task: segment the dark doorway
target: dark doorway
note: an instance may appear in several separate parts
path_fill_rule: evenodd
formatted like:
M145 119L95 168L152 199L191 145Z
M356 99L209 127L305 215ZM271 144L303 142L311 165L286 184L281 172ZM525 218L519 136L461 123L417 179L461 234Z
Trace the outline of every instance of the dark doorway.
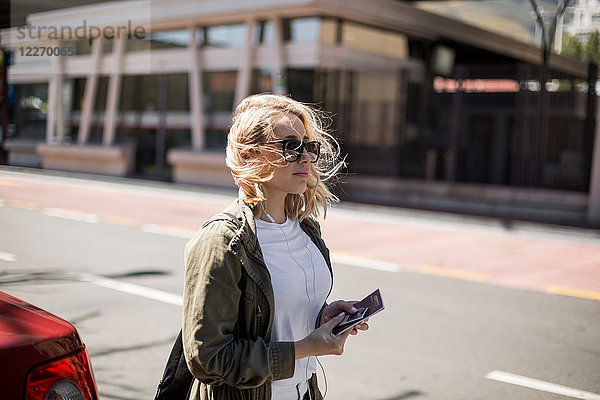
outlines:
M492 116L486 115L476 115L469 118L466 128L466 136L463 143L462 150L461 165L459 177L459 181L478 183L487 183L491 182L492 176L492 166L493 146L494 120Z

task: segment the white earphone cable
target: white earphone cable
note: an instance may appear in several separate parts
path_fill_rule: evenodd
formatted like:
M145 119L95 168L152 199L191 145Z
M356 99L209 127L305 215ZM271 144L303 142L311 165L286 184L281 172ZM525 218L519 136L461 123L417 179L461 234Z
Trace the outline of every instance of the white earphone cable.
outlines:
M283 229L266 210L262 202L260 204L263 211L270 221L270 222L275 224L280 230L286 241L286 246L291 257L301 270L303 272L305 284L305 289L308 300L309 307L307 307L307 320L308 334L311 334L311 319L310 314L311 306L310 308L311 300L308 288L308 277L306 271L294 256L289 246L289 241ZM303 231L299 225L298 217L295 222L297 228L300 229L301 238L302 242L310 257L312 270L313 286L313 291L314 299L317 300L316 285L316 277L315 268L312 256L312 253L308 247L306 241L302 235ZM323 400L327 393L327 381L324 368L317 356L314 356L316 361L320 366L323 373L325 385L325 393L323 396ZM305 372L305 379L308 383L308 374L309 362L307 361ZM309 395L309 400L312 398L311 394L310 387L308 391ZM300 203L299 202L298 207L299 209ZM296 213L298 216L298 209Z

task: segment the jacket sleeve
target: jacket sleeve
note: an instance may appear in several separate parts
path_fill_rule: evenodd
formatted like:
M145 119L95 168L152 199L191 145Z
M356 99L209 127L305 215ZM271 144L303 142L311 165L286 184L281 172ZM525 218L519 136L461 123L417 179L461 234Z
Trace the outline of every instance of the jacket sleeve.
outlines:
M250 339L238 337L234 334L237 322L241 291L238 287L242 272L240 259L227 248L232 235L217 221L206 226L186 245L185 252L186 271L184 289L183 318L183 343L186 360L191 373L203 383L215 385L226 384L233 387L246 388L259 386L268 381L288 378L294 375L295 351L294 342L276 342L266 343L263 338Z

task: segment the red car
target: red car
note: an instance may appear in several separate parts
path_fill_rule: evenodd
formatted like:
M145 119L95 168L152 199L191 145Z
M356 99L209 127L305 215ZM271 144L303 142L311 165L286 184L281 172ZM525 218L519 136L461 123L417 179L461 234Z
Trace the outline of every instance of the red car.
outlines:
M98 400L98 394L91 364L84 344L72 324L31 304L0 291L0 397L5 400L28 400L65 399Z

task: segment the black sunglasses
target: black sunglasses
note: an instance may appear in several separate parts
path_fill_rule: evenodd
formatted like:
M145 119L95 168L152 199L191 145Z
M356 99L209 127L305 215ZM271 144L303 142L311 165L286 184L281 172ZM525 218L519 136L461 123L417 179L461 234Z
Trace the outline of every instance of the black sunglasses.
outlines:
M298 161L301 157L305 148L310 158L310 162L314 163L318 160L320 153L320 143L316 141L307 142L303 142L299 140L295 140L283 139L284 140L273 141L267 142L263 144L282 144L282 150L285 161L290 162L294 162Z

